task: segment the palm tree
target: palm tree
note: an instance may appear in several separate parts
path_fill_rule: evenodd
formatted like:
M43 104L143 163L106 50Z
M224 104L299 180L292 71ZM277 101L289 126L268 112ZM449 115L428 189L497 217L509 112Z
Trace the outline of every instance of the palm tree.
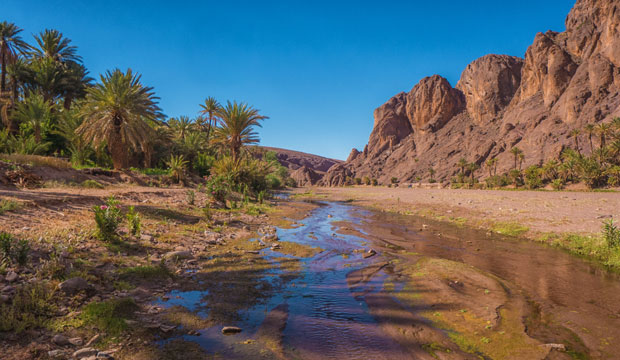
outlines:
M522 150L517 147L514 147L509 151L513 154L514 158L514 165L513 169L516 169L517 167L517 162L520 156L523 152Z
M489 173L489 177L493 176L492 175L492 169L493 171L496 167L497 162L497 158L492 158L487 160L486 159L485 165L487 166ZM495 171L494 171L495 173L497 172Z
M208 116L207 120L208 120L207 130L206 135L206 139L207 143L208 143L212 127L213 126L217 125L217 120L214 116L222 106L219 103L215 98L211 97L207 97L204 102L204 104L200 104L200 107L203 109L199 112L203 115ZM215 119L215 124L214 122Z
M71 40L63 36L63 34L57 30L53 29L46 29L37 36L34 37L38 47L32 50L32 56L39 58L49 58L61 63L72 62L81 63L81 57L76 54L78 47L70 45Z
M87 90L87 94L80 113L84 118L84 122L77 130L78 134L99 147L106 143L115 169L121 169L127 166L129 149L147 151L154 131L150 124L163 116L157 104L158 97L154 96L153 88L142 85L138 74L134 74L130 68L124 73L118 69L106 72L101 78L102 82Z
M64 65L66 67L63 73L60 87L64 98L64 102L63 107L68 110L71 106L74 99L83 98L86 94L86 88L91 85L93 79L88 76L89 72L81 63L70 62Z
M575 150L579 153L580 153L579 144L579 135L581 134L581 130L579 129L574 129L570 131L569 136L573 138L575 146Z
M261 127L260 121L269 118L259 114L259 110L255 109L247 104L227 101L227 105L217 110L216 114L221 120L220 126L216 128L214 135L215 141L229 148L233 159L238 160L241 146L260 142L254 129L256 126Z
M543 165L542 170L543 177L547 180L550 181L556 178L558 174L558 167L559 165L557 161L552 159Z
M428 170L430 177L430 182L433 182L434 178L433 180L433 177L436 171L432 168L429 168Z
M584 127L584 131L588 136L588 138L590 146L591 153L593 153L594 152L592 139L593 135L595 132L595 125L593 124L588 124Z
M460 158L457 164L459 167L461 171L461 176L464 176L465 168L466 167L468 163L466 159L464 158Z
M188 161L184 159L183 155L179 155L177 156L171 155L169 160L165 163L168 165L169 169L170 176L175 179L176 182L179 183L184 179L185 173L187 167Z
M596 127L596 131L599 135L600 141L600 147L601 149L605 147L607 137L611 135L613 131L612 125L608 123L601 123Z
M89 145L76 131L82 123L82 120L77 109L75 107L69 110L64 110L59 113L55 129L51 132L62 137L67 143L67 147L71 155L71 161L73 164L80 165L84 164L93 151Z
M522 169L522 164L525 158L525 154L524 156L523 152L521 152L518 154L519 166L519 171L523 170Z
M475 183L474 182L474 178L475 172L480 166L476 162L472 162L467 165L467 169L469 170L470 174L471 184Z
M175 132L180 140L184 140L187 133L191 130L194 125L194 121L187 116L180 116L177 118L173 118L169 119L168 123Z
M40 144L41 140L41 129L44 124L49 121L51 117L52 107L47 103L42 95L34 93L32 93L27 96L23 102L19 103L16 110L15 117L19 122L26 123L32 126L34 133L35 141Z
M0 23L0 57L1 69L0 92L6 91L6 68L11 59L16 59L19 53L23 53L30 48L27 43L23 41L20 35L19 35L23 30L16 26L15 24L4 21Z

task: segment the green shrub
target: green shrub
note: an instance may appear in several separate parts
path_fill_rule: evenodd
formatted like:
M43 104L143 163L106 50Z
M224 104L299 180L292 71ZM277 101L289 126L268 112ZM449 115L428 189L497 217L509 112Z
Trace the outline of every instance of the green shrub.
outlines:
M188 205L194 205L195 201L195 193L193 190L189 189L186 192L186 198Z
M94 302L90 303L84 307L81 317L84 323L96 326L99 330L104 331L111 336L120 336L128 327L126 320L132 317L134 313L138 308L133 299L129 298L124 298L100 302Z
M553 189L558 191L563 189L565 184L563 179L558 178L551 181L551 185L553 188Z
M396 177L392 177L391 179L391 183L394 184L398 183L398 178Z
M291 187L293 188L297 187L297 183L294 178L288 177L285 183L287 187Z
M16 263L22 266L26 265L28 258L30 250L30 246L28 241L23 239L18 241L14 236L6 232L0 232L0 263Z
M230 185L223 176L215 176L210 178L206 186L208 194L216 201L224 203L226 200L230 191Z
M603 237L607 245L611 248L616 248L620 247L620 230L614 224L612 219L604 222L603 227Z
M108 242L112 241L116 239L118 227L122 221L122 216L118 201L117 201L111 196L104 205L98 206L94 206L93 209L95 216L95 220L97 228L97 236L100 240Z
M362 184L362 180L361 178L357 178L357 176L354 180L354 181L356 185L360 185Z
M134 206L130 206L126 215L127 220L130 233L134 236L139 237L141 233L141 219L139 213L136 212Z
M199 153L194 160L192 164L194 171L198 173L202 177L210 175L211 168L215 161L214 157L205 153Z
M0 305L0 331L10 331L19 333L26 329L40 327L44 325L56 312L54 299L56 288L45 282L35 282L33 283L26 283L18 288L11 302Z
M371 180L372 186L377 186L378 184L378 180L374 178Z
M371 185L371 181L369 177L368 176L364 176L362 179L363 183L366 185Z
M13 211L19 208L20 207L19 203L13 200L7 199L0 199L0 216L4 213L9 211Z

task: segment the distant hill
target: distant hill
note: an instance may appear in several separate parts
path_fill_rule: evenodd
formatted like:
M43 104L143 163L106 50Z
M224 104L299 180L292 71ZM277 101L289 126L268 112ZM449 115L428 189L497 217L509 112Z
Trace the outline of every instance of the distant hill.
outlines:
M262 149L275 152L280 163L291 170L291 177L296 180L299 186L314 185L318 183L323 177L326 172L334 165L343 163L343 161L297 151L271 147L265 147L261 146Z

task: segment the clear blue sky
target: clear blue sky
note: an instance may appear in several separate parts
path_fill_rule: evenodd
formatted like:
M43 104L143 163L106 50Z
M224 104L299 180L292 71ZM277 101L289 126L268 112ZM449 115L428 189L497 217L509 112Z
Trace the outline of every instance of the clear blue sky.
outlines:
M421 78L438 73L455 85L466 65L475 59L489 53L509 54L522 57L538 31L564 31L564 20L575 0L471 1L234 1L180 1L88 0L78 1L36 0L2 0L0 20L13 21L24 30L25 39L46 28L56 28L74 41L93 77L111 68L131 68L142 74L144 83L155 88L167 116L196 115L199 103L207 96L213 96L222 102L231 99L248 102L270 117L260 131L261 143L343 159L353 147L364 148L373 125L372 111L397 93L410 90Z

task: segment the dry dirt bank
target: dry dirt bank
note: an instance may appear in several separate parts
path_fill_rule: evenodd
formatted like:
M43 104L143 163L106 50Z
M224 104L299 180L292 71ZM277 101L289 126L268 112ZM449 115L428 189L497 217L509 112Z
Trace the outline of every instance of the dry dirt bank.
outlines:
M499 223L506 223L525 226L530 230L523 235L536 238L540 233L569 233L590 234L600 232L602 220L610 218L620 222L620 192L557 192L535 191L477 190L449 189L419 189L357 186L355 187L321 188L317 187L298 189L298 193L311 192L317 195L336 200L354 200L356 204L373 207L383 210L423 215L430 215L452 221L466 221L468 225L480 226L489 228Z

